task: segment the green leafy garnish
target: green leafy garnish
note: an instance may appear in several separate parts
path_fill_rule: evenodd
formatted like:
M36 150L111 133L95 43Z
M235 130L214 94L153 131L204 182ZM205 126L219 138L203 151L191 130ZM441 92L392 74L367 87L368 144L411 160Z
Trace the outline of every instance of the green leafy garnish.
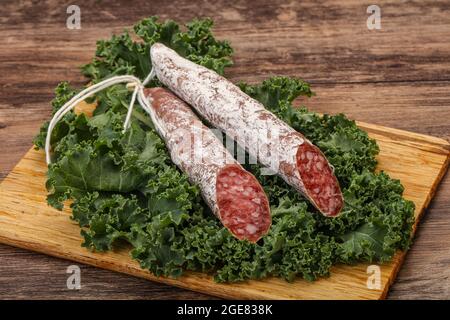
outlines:
M375 173L376 159L379 150L376 142L344 115L319 115L302 108L295 108L292 104L297 97L313 95L309 84L302 80L284 77L275 77L256 85L240 84L241 89L262 103L270 110L320 147L334 167L343 191L345 203L342 215L333 219L325 218L300 195L277 176L261 174L261 167L257 165L246 166L258 177L270 200L273 223L269 233L256 244L235 239L212 214L201 198L197 187L190 184L187 177L171 161L164 143L154 130L151 120L138 106L133 110L131 128L123 135L122 128L131 93L122 85L115 85L95 95L97 106L92 117L70 112L56 125L51 137L53 158L48 170L47 190L49 204L61 210L66 199L74 200L71 206L74 220L79 223L84 241L83 245L91 250L106 251L123 242L131 244L131 256L156 275L178 277L186 270L210 272L218 282L231 282L275 276L291 281L298 277L312 280L328 274L331 266L337 263L354 263L360 261L389 261L398 249L405 250L409 244L413 220L414 204L402 198L403 188L399 181L391 179L386 173ZM208 19L191 21L184 29L172 21L160 22L153 16L134 25L134 33L142 39L136 42L128 31L98 43L94 60L81 68L91 84L115 75L132 74L143 80L150 70L149 49L154 42L162 42L187 58L223 74L225 68L231 64L231 48L227 41L217 41L211 33L212 21ZM56 89L52 104L54 113L78 91L64 81ZM36 148L43 148L48 124L44 124L35 142ZM159 86L159 82L155 79L148 86Z
M158 41L173 49L179 54L197 63L214 70L220 74L224 73L224 68L232 64L230 57L232 53L232 49L227 41L218 41L212 36L211 29L213 23L211 19L194 20L186 25L186 30L182 31L179 25L170 20L160 24L155 16L141 21L134 26L134 32L141 38L142 42L133 41L129 31L117 36L113 36L110 40L102 40L97 42L96 55L91 63L82 67L83 73L95 83L111 76L129 74L144 79L150 71L151 62L150 57L150 47Z

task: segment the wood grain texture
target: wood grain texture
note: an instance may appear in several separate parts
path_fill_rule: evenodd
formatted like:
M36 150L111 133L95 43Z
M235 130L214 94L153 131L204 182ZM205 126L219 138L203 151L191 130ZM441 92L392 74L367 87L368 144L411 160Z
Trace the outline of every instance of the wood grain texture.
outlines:
M367 6L373 3L359 0L323 1L276 1L260 0L256 2L219 0L214 2L180 0L169 2L140 0L131 5L125 1L76 1L82 12L82 30L65 29L67 1L23 1L3 0L0 12L0 34L2 38L0 55L0 178L4 178L31 146L31 140L44 120L49 118L53 89L60 80L69 80L77 86L84 81L77 68L91 59L98 39L105 38L142 18L155 14L183 22L197 16L210 16L216 21L215 34L220 38L230 39L235 50L235 64L226 74L233 80L255 82L275 74L300 76L313 83L317 96L303 103L315 111L332 113L344 112L354 119L437 136L449 140L450 136L450 59L450 22L448 18L448 0L400 1L376 1L382 11L382 30L370 31L366 28ZM447 273L450 260L450 178L447 173L417 233L415 242L389 295L392 299L435 298L450 298L450 278ZM72 293L65 288L65 279L39 270L58 270L66 262L30 253L25 258L23 250L0 245L0 297L49 297L53 294L69 298ZM81 272L111 280L101 286L87 284L79 294L85 297L120 298L131 297L156 298L160 295L175 298L196 298L197 294L84 266ZM134 284L133 293L127 293L128 280ZM12 283L6 287L8 276Z
M70 220L71 210L67 206L62 212L48 206L45 200L47 192L45 188L46 173L47 167L44 160L44 152L31 149L0 185L0 242L11 245L135 276L225 298L242 299L380 299L386 296L390 285L394 280L405 256L405 252L398 252L390 263L380 265L381 273L381 290L367 289L367 264L349 265L337 265L332 268L330 277L311 282L300 280L291 283L275 278L231 284L220 284L213 281L210 275L196 272L189 272L177 279L156 277L147 271L141 269L138 263L129 257L129 247L117 248L113 252L99 253L91 252L80 246L81 242L80 231L76 222ZM393 177L401 180L405 188L404 196L414 202L416 206L415 216L416 220L414 231L432 198L443 175L446 171L450 160L450 144L442 139L359 122L360 127L369 132L369 136L376 139L380 147L378 170L383 170Z
M57 258L23 249L14 248L4 245L0 245L0 254L2 261L0 276L0 287L2 291L1 299L93 299L133 299L137 300L148 299L172 299L175 290L179 299L209 299L213 297L190 291L165 285L134 277L126 276L120 273L110 271ZM75 264L80 267L81 275L81 290L68 290L66 284L69 274L66 273L68 267Z

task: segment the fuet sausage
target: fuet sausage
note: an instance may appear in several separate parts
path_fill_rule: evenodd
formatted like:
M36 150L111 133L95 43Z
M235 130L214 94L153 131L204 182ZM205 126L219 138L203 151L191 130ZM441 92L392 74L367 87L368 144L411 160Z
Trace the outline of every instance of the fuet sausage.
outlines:
M199 186L204 199L213 212L221 221L224 226L238 239L244 239L255 242L268 232L271 224L271 220L269 203L262 187L253 175L245 170L232 156L209 128L205 126L185 103L169 91L162 88L151 88L144 91L151 106L150 115L157 131L165 142L170 152L172 160L180 169L188 175L191 182Z
M180 56L175 51L157 42L151 48L151 59L154 70L159 80L182 99L192 106L203 117L215 127L220 129L234 139L262 164L278 174L288 183L304 195L323 214L327 216L338 216L343 206L343 198L339 184L330 165L323 153L300 133L296 131L265 108L262 104L248 96L228 80L213 71L192 62Z

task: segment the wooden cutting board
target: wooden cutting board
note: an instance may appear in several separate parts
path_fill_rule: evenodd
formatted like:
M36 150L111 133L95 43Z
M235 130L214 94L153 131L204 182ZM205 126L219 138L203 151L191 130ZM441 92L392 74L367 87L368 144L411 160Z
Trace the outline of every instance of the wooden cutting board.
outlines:
M380 299L386 296L390 285L394 280L405 256L405 252L398 252L390 263L380 265L381 287L377 289L369 289L367 285L368 279L373 273L373 269L368 269L369 264L347 265L339 265L332 268L330 277L313 282L308 282L300 279L290 283L274 278L258 281L250 281L234 284L216 284L208 274L190 272L177 279L159 278L140 268L138 264L129 257L128 248L124 247L108 253L93 253L80 246L82 240L78 225L70 219L70 208L59 211L47 205L45 185L46 169L44 152L31 149L22 159L0 185L0 242L50 255L136 276L225 298L249 299ZM429 136L363 123L357 123L361 128L369 132L369 136L376 139L380 147L378 170L384 170L394 178L400 179L405 188L404 196L416 204L414 232L421 217L436 191L439 182L447 170L449 162L450 146L445 140Z

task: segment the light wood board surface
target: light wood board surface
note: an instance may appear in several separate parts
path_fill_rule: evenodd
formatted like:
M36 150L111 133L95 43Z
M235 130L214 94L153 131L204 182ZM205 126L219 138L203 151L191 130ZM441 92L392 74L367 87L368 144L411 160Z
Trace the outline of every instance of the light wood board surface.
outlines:
M59 257L168 284L225 298L248 299L377 299L384 298L402 263L405 253L399 251L390 263L380 265L381 275L381 289L368 289L367 284L368 277L367 264L360 264L352 266L339 265L332 268L330 277L313 282L298 279L293 283L274 278L258 281L250 281L234 284L219 284L214 282L210 275L191 272L177 279L157 277L139 267L138 263L131 260L126 247L105 253L95 253L81 247L80 229L76 223L70 220L70 209L66 207L62 212L47 206L45 199L47 193L45 189L46 167L43 152L31 149L0 185L0 242L10 245L32 250ZM376 139L380 147L379 163L378 170L384 170L394 178L400 178L405 188L405 197L415 202L416 228L421 216L431 200L443 175L447 169L449 162L450 145L444 140L437 138L359 122L359 126L368 131L371 137Z

